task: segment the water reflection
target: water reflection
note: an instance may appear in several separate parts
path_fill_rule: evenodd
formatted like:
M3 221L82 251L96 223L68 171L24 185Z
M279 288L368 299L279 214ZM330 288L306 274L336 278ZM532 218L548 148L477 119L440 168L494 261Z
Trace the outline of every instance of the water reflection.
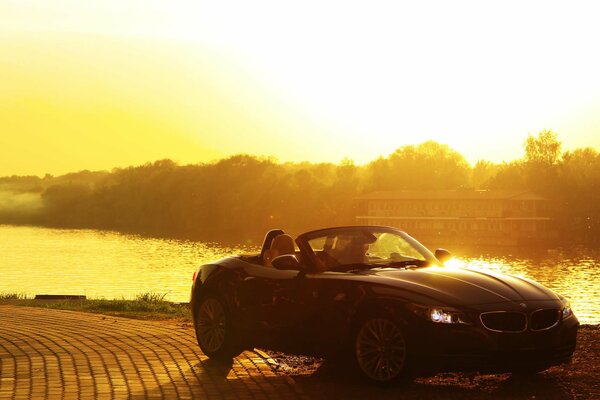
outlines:
M0 292L23 293L30 295L49 293L85 294L90 298L134 298L137 294L145 292L167 293L167 300L182 302L188 300L192 274L199 264L241 252L258 251L257 247L237 246L226 246L215 243L204 243L180 240L156 239L95 230L62 230L33 227L19 227L0 225ZM519 253L502 249L493 251L457 253L452 263L474 269L496 271L514 274L533 279L569 298L576 313L582 323L600 323L600 250L576 249L563 252L559 251L530 253Z
M244 247L224 247L217 244L186 241L148 238L94 230L64 230L29 227L0 226L0 292L23 293L30 295L45 293L85 294L89 298L134 298L137 294L145 292L167 293L167 300L182 302L188 300L192 275L198 265L232 254L252 250Z

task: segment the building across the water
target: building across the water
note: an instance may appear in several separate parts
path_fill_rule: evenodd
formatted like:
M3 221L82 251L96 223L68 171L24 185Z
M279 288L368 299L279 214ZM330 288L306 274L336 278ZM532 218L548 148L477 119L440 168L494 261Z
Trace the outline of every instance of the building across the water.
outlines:
M461 190L442 190L440 191L398 191L376 192L358 197L358 208L357 223L361 225L381 225L397 227L409 233L424 243L447 244L517 245L546 243L557 236L551 225L549 200L532 192L518 191Z

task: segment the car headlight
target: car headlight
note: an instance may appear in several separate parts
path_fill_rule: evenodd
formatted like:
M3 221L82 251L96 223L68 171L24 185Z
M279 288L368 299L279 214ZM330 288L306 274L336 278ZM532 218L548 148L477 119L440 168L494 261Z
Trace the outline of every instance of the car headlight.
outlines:
M466 313L449 307L432 307L412 305L411 307L414 313L434 323L447 324L472 324Z
M570 304L568 301L566 301L563 307L562 312L562 318L563 320L568 318L572 316L573 314Z
M453 312L440 309L435 308L430 310L430 318L432 322L441 323L448 323L446 324L456 323L460 320L459 315L460 314Z

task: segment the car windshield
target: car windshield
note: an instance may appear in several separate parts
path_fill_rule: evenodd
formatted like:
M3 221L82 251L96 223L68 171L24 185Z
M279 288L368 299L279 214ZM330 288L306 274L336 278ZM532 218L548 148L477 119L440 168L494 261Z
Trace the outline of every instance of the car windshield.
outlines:
M308 235L306 242L319 261L321 270L340 271L355 269L379 267L403 267L428 265L437 261L428 249L404 232L390 228L362 227L354 228L337 228L316 232Z

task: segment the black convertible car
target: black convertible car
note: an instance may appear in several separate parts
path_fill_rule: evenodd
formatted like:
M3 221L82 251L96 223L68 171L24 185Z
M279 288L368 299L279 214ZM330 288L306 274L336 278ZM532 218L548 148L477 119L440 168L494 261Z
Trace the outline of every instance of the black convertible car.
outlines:
M566 299L535 282L521 277L444 266L443 262L451 255L441 248L434 254L406 233L395 228L372 226L354 226L325 229L304 233L295 239L280 230L272 230L267 233L260 254L229 257L201 266L194 275L191 303L197 339L202 351L210 357L234 357L244 349L258 346L303 354L344 357L366 378L381 383L391 382L402 377L444 371L463 371L533 373L569 361L575 348L578 322Z

